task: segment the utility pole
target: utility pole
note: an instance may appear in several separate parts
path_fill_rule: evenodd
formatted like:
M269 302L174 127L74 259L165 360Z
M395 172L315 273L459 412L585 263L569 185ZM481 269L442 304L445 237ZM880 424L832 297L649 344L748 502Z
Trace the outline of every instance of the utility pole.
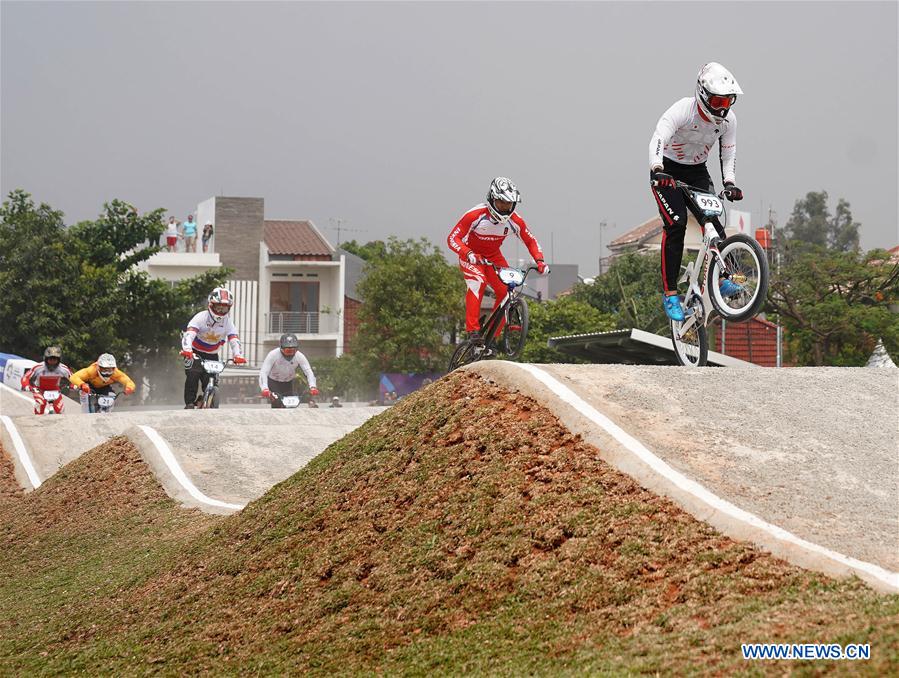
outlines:
M599 241L600 239L598 269L599 271L598 276L603 276L603 231L607 228L608 224L605 220L601 220L599 224Z

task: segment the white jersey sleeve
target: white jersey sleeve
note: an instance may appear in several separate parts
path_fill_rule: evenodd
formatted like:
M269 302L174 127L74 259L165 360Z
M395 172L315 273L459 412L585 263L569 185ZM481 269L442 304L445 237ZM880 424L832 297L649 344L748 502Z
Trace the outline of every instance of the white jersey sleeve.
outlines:
M280 350L276 348L268 353L265 358L260 369L259 376L259 385L260 391L264 390L268 388L268 379L275 361L279 356Z
M719 146L721 162L722 178L724 183L736 183L735 170L736 172L736 138L737 120L735 115L732 110L728 116L728 124L724 133L719 140Z
M299 366L303 371L310 388L316 388L316 379L309 362L303 353L297 352L295 358L298 362Z
M650 169L663 166L663 151L678 130L688 124L692 115L692 99L686 98L677 101L668 109L663 114L659 120L650 142L649 151L649 161Z

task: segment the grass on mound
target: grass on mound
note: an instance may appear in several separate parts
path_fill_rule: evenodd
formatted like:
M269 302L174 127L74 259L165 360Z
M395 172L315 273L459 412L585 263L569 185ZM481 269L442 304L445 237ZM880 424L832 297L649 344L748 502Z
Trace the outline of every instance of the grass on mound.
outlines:
M197 535L207 530L219 519L180 507L165 494L131 442L118 436L86 453L56 473L36 491L24 495L5 492L0 509L0 675L32 675L38 672L93 670L95 652L103 630L123 614L122 596L174 562ZM9 477L5 463L0 468L4 488Z
M100 597L110 605L92 635L54 644L40 666L48 672L89 665L94 672L129 674L152 672L177 673L462 674L709 673L853 670L881 676L899 671L899 596L879 596L858 581L836 581L802 570L720 534L601 462L596 450L565 430L551 413L522 395L509 393L473 375L456 372L408 398L339 441L301 471L240 512L208 528L169 568L154 570ZM761 663L748 666L740 657L740 642L871 642L873 660L857 665ZM37 665L20 660L16 669L34 669Z

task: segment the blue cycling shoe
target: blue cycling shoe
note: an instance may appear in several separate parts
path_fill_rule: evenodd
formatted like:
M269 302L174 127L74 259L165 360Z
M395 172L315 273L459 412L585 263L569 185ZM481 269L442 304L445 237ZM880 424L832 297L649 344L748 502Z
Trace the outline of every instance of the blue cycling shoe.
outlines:
M667 316L672 320L679 322L683 322L685 318L684 310L679 295L663 295L663 306Z
M724 298L730 298L739 294L744 291L742 286L731 281L731 280L725 278L720 280L719 287L721 294Z

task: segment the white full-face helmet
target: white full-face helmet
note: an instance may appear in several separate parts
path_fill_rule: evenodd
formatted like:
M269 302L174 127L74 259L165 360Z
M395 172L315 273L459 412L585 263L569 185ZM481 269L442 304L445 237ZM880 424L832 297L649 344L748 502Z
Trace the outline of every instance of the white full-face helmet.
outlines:
M744 94L733 75L727 69L717 62L710 62L703 66L698 75L695 94L697 103L704 114L712 120L719 123L726 119L730 109L735 103L738 95Z
M487 194L487 204L492 220L497 223L508 222L521 200L520 192L511 180L505 177L496 177L492 182Z
M116 361L113 355L108 353L105 353L100 355L97 361L97 367L99 376L105 381L109 381L112 377L117 367Z
M229 290L221 287L216 287L210 294L208 298L208 309L210 313L216 321L222 321L229 313L233 305L233 296Z

